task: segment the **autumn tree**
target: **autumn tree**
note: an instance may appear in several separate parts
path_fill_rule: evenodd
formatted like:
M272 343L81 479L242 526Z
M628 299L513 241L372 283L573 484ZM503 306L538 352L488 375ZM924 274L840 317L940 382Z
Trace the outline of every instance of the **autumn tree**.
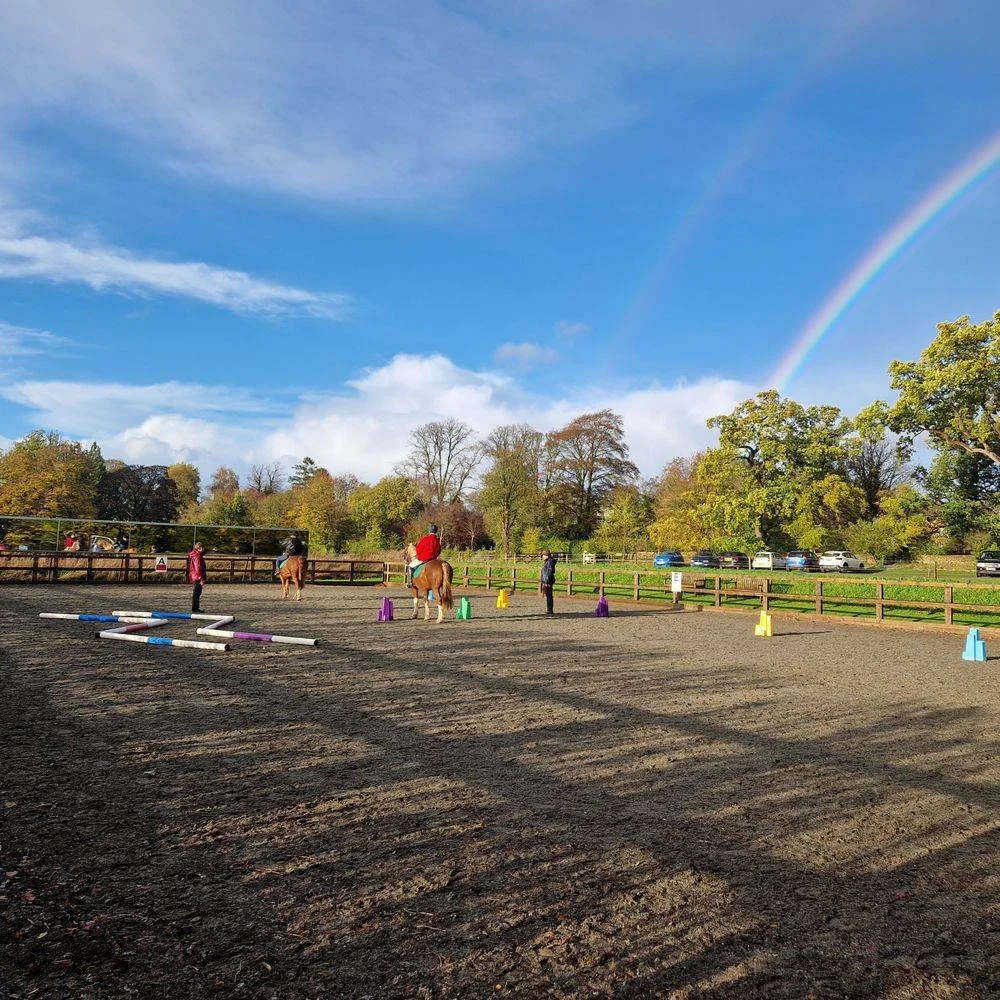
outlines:
M382 479L373 486L361 486L350 495L347 507L363 532L365 541L371 551L397 547L402 543L405 526L421 508L421 502L410 479L405 476L390 476Z
M654 519L654 508L653 499L648 492L633 486L621 486L612 491L602 510L600 526L594 538L595 545L604 551L619 552L635 552L645 548L649 541L648 529Z
M483 476L477 499L487 529L495 541L502 549L505 559L509 558L523 530L529 526L537 513L539 497L539 462L544 440L543 435L523 423L498 427L484 441L484 453L490 464Z
M424 424L411 432L407 456L397 469L397 473L409 477L426 505L431 506L460 502L465 498L473 475L482 457L482 447L470 426L454 418Z
M699 510L706 497L706 492L696 475L702 455L688 457L678 457L670 461L653 485L654 495L654 519L647 529L651 541L658 550L671 549L692 550L704 547L709 543Z
M352 535L354 523L348 503L350 497L358 487L357 480L352 477L337 478L330 475L326 470L320 469L310 476L307 482L293 491L293 498L287 515L297 525L309 531L311 543L329 551L340 551Z
M547 463L550 496L559 512L564 527L569 537L587 539L596 529L602 504L615 488L633 483L638 478L638 469L630 460L622 418L609 409L579 416L563 428L548 435L546 439Z
M184 462L179 462L167 466L167 475L175 484L181 510L197 503L200 495L201 483L200 473L195 465Z
M289 485L293 487L301 487L306 485L312 477L320 469L317 464L310 456L306 456L293 467L293 471L289 479Z
M97 472L92 454L88 454L79 443L64 439L57 433L38 430L31 433L0 454L0 510L7 514L25 516L90 517L94 515Z
M231 467L221 466L214 472L210 486L210 497L215 497L235 494L239 489L239 480L235 471Z

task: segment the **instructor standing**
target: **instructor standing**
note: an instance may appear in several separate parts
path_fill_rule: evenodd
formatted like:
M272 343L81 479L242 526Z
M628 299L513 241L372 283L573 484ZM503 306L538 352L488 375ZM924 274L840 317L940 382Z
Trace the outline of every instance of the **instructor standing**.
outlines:
M549 550L544 550L541 554L543 562L540 574L540 592L545 596L546 604L546 612L549 616L554 614L553 601L553 593L556 577L556 561Z
M204 547L201 541L195 543L187 558L187 570L188 582L193 585L191 613L200 613L200 599L204 585L207 581L207 569L204 557Z

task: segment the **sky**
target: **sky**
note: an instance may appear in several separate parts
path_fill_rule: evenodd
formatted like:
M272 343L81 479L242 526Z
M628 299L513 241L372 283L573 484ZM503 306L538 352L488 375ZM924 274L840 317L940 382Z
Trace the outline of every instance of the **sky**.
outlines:
M848 413L889 394L886 367L893 358L915 358L934 336L936 323L967 314L980 321L999 309L1000 65L993 50L1000 10L985 0L948 5L922 0L619 1L536 0L529 4L375 0L369 3L11 1L0 24L0 400L0 447L39 426L100 444L106 456L144 463L195 462L202 470L311 457L331 470L374 481L403 458L410 430L428 420L456 416L485 434L496 424L523 421L551 431L580 413L610 407L623 416L633 456L646 476L713 441L705 419L772 385L803 403L836 403Z

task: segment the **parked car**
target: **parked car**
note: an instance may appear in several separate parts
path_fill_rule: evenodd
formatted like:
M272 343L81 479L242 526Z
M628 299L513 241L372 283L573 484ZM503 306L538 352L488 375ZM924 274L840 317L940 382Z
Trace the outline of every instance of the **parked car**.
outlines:
M806 571L819 569L819 561L817 555L811 550L793 550L787 554L786 569L791 570L802 570Z
M1000 576L1000 551L996 550L987 550L980 554L977 560L976 567L976 577L995 576Z
M720 565L719 556L709 550L702 550L695 553L692 557L690 565L693 567L704 568L719 568Z
M759 551L753 556L751 567L755 569L775 570L788 568L788 561L786 556L772 551Z
M750 559L746 554L732 551L727 551L720 554L719 559L720 568L739 569L750 569Z
M676 550L669 550L657 554L653 561L654 567L663 568L674 566L681 566L685 565L682 553Z
M833 550L822 553L819 559L819 567L821 571L859 571L864 569L864 563L853 553L843 550Z

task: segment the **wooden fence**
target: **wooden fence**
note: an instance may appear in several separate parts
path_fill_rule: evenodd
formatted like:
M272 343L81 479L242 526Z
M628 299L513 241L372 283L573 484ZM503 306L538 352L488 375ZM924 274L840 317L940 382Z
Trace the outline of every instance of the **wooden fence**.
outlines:
M1000 627L1000 605L954 601L955 590L980 591L997 589L986 586L935 584L924 581L869 581L872 597L830 593L845 581L812 580L811 594L775 591L772 578L747 576L739 577L682 573L681 600L717 608L727 607L769 611L790 611L867 618L876 622L914 620L930 624L961 625L996 618L984 624ZM556 584L555 592L570 596L603 596L639 602L661 602L674 600L669 573L622 572L568 567ZM520 588L537 592L539 583L538 567L483 565L472 564L454 567L455 586L516 590ZM885 596L886 588L912 588L937 592L924 601ZM403 582L404 564L386 563L386 583Z
M139 555L132 553L16 553L0 553L0 582L59 583L182 583L186 581L186 558L182 556ZM373 560L307 559L306 582L313 583L382 584L385 578L385 563ZM209 582L224 583L274 583L275 561L271 558L252 556L205 555ZM166 559L166 569L157 570L157 564Z

